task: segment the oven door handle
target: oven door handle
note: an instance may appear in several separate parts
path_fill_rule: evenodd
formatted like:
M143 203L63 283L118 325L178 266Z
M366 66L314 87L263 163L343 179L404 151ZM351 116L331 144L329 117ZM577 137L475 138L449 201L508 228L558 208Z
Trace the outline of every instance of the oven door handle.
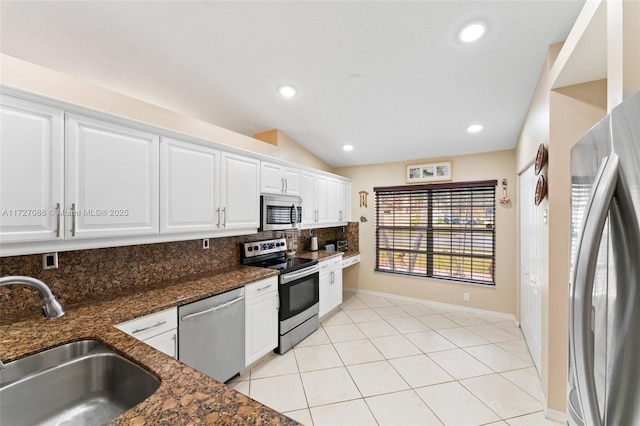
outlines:
M320 268L319 264L309 267L304 268L302 271L297 272L287 273L281 276L281 284L286 284L296 280L313 274L319 272Z

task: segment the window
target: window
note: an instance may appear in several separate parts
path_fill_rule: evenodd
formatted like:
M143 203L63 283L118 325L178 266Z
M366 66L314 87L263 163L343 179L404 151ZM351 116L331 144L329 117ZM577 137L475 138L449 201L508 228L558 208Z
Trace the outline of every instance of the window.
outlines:
M386 187L374 187L376 207L376 271L424 277L429 277L491 285L495 285L495 191L497 180L486 181Z

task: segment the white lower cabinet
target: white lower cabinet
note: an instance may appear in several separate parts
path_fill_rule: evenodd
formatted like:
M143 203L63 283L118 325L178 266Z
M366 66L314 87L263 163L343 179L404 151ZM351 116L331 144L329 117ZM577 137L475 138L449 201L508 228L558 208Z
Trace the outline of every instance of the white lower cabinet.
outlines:
M343 260L342 265L343 268L347 268L347 267L351 266L360 262L360 254L353 256L347 258Z
M278 277L271 277L245 286L245 367L250 365L275 349L278 345L278 312L279 306L278 281Z
M177 359L177 329L173 329L143 341L148 345L170 356Z
M138 318L116 325L117 328L156 349L172 357L177 359L178 350L177 329L177 308L171 308L166 310Z
M319 316L322 317L337 307L342 303L342 289L343 285L342 276L342 254L325 260L320 261L319 294Z

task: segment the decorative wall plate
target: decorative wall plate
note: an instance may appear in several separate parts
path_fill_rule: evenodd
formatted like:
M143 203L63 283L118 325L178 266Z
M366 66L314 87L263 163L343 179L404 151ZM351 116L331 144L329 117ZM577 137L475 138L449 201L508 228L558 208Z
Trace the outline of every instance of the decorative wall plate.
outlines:
M540 172L546 163L547 161L548 156L548 152L543 142L539 146L536 157L535 164L535 176L539 175Z
M534 202L537 207L545 197L547 192L547 185L546 180L543 175L539 175L535 190L535 198Z

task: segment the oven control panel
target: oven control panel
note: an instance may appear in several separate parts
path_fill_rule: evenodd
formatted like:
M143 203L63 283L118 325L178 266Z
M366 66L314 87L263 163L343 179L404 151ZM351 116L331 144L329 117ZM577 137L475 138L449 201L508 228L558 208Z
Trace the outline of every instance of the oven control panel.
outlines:
M285 252L287 249L286 238L280 238L278 239L266 240L254 242L245 243L243 244L244 250L244 258L274 253Z

